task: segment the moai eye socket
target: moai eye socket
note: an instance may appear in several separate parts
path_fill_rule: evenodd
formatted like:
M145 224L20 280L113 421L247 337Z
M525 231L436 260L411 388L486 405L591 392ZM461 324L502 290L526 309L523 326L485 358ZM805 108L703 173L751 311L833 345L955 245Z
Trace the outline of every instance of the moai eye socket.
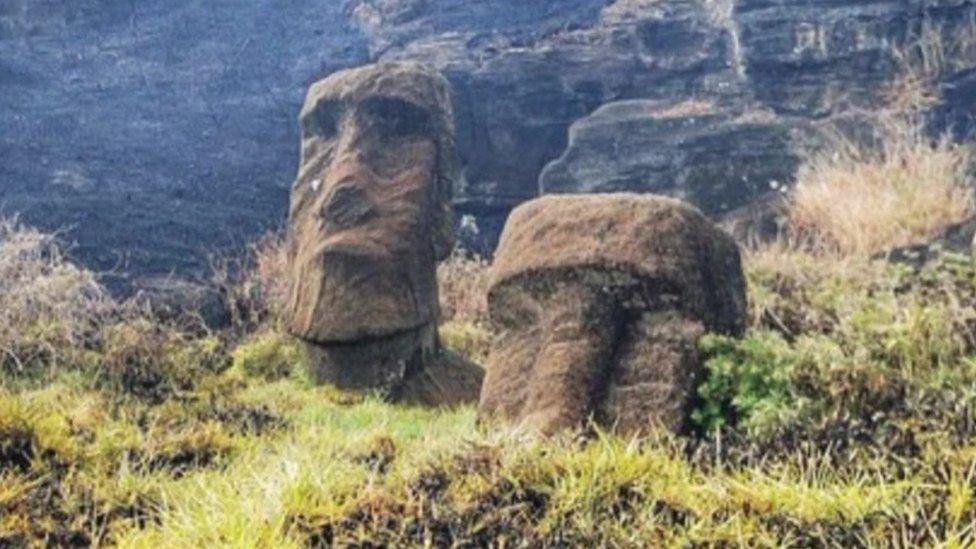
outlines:
M341 117L342 106L337 101L322 101L314 109L303 117L302 122L305 135L314 135L326 139L330 139L337 136Z
M361 105L360 113L369 127L378 131L383 137L396 138L417 135L425 135L431 133L431 118L428 111L416 105L400 99L377 97L366 101Z

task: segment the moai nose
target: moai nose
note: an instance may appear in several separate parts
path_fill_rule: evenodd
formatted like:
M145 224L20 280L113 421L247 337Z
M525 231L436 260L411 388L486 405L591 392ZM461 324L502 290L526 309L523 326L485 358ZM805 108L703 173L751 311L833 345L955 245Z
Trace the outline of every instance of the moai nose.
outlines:
M375 208L362 184L354 179L342 183L334 187L330 195L323 204L320 212L323 219L337 228L349 228L360 224L375 216Z
M587 287L574 284L557 291L548 301L542 346L533 366L533 379L524 410L526 423L535 427L547 434L563 429L583 426L594 411L594 404L601 391L601 381L607 378L605 370L611 366L613 350L621 324L616 301L598 287Z

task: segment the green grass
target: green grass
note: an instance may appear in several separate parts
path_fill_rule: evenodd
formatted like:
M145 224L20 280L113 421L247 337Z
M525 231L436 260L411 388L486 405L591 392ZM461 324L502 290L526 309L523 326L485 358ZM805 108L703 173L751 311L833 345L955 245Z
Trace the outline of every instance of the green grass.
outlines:
M91 301L69 316L58 312L74 303L72 285L40 315L28 308L17 314L32 324L0 332L0 345L11 351L0 362L0 547L87 545L132 547L479 546L965 546L976 542L976 261L951 254L920 272L878 261L848 260L774 249L747 257L752 326L741 340L710 336L702 344L707 366L694 416L699 432L687 438L661 433L636 441L605 433L568 433L546 441L502 426L478 426L473 406L446 411L408 407L309 383L295 343L268 327L211 334L155 322L112 302L101 322L85 322ZM491 335L483 318L473 315L444 324L441 338L450 347L479 360L490 350ZM82 319L82 323L35 330L57 318Z
M969 538L974 515L971 487L976 446L930 433L902 466L867 455L853 458L838 450L796 444L793 449L763 448L743 439L684 441L667 436L633 442L602 434L586 441L569 436L545 442L517 432L486 432L475 427L474 410L436 411L399 407L289 380L274 382L213 379L179 402L153 406L131 402L113 405L111 396L60 384L2 396L0 432L4 441L29 440L29 465L9 461L0 474L0 538L9 543L80 539L128 547L279 547L370 542L398 546L468 544L545 544L676 545L725 542L761 545L871 541L882 544L904 535L915 541L944 542ZM916 529L922 517L930 531Z

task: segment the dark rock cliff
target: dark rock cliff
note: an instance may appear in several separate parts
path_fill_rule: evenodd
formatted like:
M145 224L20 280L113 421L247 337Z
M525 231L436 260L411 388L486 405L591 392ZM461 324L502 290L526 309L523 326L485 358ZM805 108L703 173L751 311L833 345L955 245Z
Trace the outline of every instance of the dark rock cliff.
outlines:
M322 75L369 59L362 33L345 23L344 10L336 1L214 0L199 2L184 0L0 0L0 212L21 212L23 220L49 228L67 227L78 256L94 267L138 273L192 272L204 269L207 253L224 246L243 243L286 215L289 186L298 162L297 112L308 85Z
M468 239L489 246L512 206L539 193L624 189L663 192L691 199L709 213L720 214L788 182L796 166L795 139L812 125L855 106L872 107L905 66L898 50L928 55L926 71L939 81L944 102L933 111L936 124L964 136L972 132L976 23L974 0L295 0L129 1L118 0L0 0L0 202L5 213L21 212L27 221L47 227L69 226L80 257L94 266L143 273L200 269L207 250L243 241L281 220L298 160L296 114L307 84L335 70L375 60L413 59L444 70L455 86L460 148L466 166L456 208L478 221L479 235L466 223Z

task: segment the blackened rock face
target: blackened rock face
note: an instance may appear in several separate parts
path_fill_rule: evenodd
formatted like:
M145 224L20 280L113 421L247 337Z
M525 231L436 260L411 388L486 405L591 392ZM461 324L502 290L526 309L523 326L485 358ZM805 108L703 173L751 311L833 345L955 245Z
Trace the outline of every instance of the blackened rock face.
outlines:
M453 245L451 198L457 167L448 83L438 73L414 64L381 64L338 73L312 86L301 114L302 133L302 164L292 191L290 215L290 296L287 311L291 333L305 340L322 344L343 343L386 337L415 330L437 321L436 262L446 256Z

